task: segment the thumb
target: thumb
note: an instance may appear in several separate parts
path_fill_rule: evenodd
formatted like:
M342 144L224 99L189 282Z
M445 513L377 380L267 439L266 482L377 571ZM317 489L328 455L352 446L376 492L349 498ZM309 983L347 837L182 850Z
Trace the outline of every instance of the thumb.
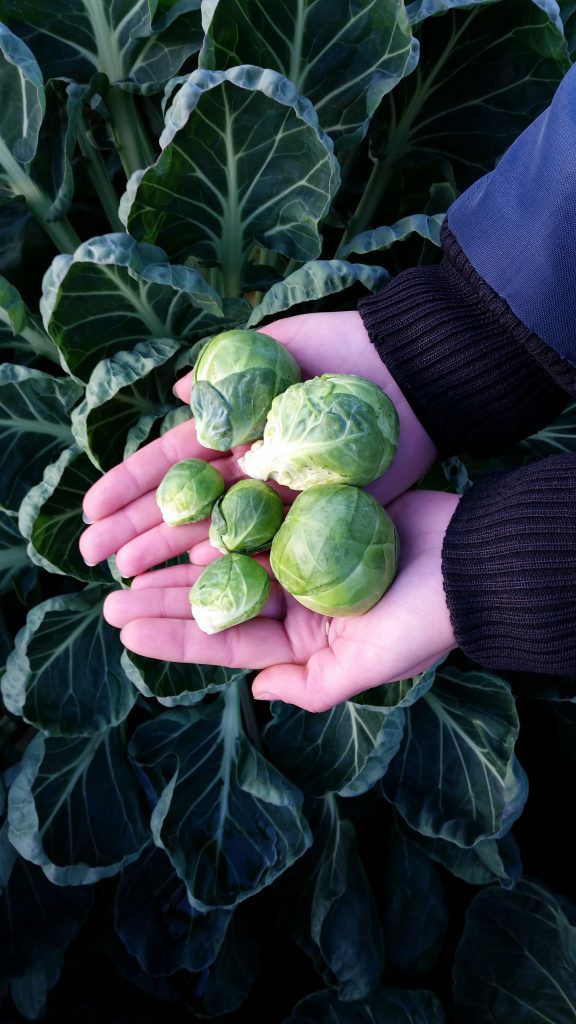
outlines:
M331 648L325 648L313 654L306 665L290 664L279 664L266 668L255 677L252 688L254 699L279 700L312 712L322 712L330 709L365 687L354 690L351 680L350 672L343 670Z

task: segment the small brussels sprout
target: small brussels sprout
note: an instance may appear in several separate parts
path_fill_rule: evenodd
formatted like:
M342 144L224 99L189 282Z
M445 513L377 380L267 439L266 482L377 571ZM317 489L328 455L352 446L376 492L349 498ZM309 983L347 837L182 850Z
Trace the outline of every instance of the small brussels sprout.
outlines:
M291 386L272 401L263 435L238 462L247 475L260 479L273 479L295 490L302 490L318 484L333 483L364 485L374 480L387 469L395 455L399 430L398 416L394 405L382 389L372 382L359 376L338 374L326 374Z
M396 530L390 517L371 495L353 486L328 484L307 489L297 497L272 543L270 561L273 572L283 588L309 609L330 616L358 615L366 611L380 599L393 581L397 566L398 546Z
M235 551L246 554L265 550L269 548L273 537L281 525L284 513L282 500L276 492L266 484L259 481L245 479L235 484L217 501L212 510L212 524L209 531L209 539L213 546L225 553Z
M165 522L173 526L199 521L209 516L215 503L225 490L225 483L222 474L209 463L201 459L191 458L179 462L172 466L165 475L156 492L156 499Z
M195 366L191 399L191 407L195 422L198 440L204 446L223 451L261 436L271 402L275 396L299 380L301 376L298 364L283 346L262 332L239 329L223 332L212 338L202 350Z
M270 589L270 578L267 572L258 562L246 555L235 553L231 553L218 558L204 569L189 593L192 612L198 627L205 633L212 634L233 626L258 615L266 603Z

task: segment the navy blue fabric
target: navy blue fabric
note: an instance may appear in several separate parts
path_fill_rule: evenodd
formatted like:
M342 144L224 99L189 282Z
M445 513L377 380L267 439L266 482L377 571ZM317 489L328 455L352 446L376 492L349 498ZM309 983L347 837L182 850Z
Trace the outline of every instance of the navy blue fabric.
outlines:
M576 366L576 69L574 65L563 79L549 108L524 131L504 155L495 170L477 181L448 210L448 225L473 267L509 305L512 310L525 325L571 364Z

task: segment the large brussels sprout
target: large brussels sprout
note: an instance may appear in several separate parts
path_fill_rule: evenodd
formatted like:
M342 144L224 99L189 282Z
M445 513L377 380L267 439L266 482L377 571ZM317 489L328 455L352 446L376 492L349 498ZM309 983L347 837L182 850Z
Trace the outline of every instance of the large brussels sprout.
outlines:
M260 481L245 479L235 484L217 501L212 510L212 522L209 532L209 539L213 546L225 553L235 551L246 554L265 550L269 548L273 537L281 525L284 512L282 500L272 488Z
M270 577L264 568L249 556L232 552L217 559L205 568L192 588L189 595L193 615L197 624L202 631L209 634L216 633L258 615L266 603L270 589Z
M365 612L379 600L393 581L397 566L398 546L396 530L390 517L371 495L353 486L328 484L307 489L297 497L272 543L270 561L273 572L281 585L301 603L312 610L330 616L356 615Z
M367 484L382 474L391 463L396 451L399 428L397 412L391 400L376 384L359 376L336 374L326 374L291 386L272 402L263 435L239 461L244 472L249 476L262 480L271 479L298 490L325 483Z
M226 450L261 436L271 403L275 396L300 379L299 366L285 348L269 336L261 332L238 329L223 332L212 338L202 350L195 366L191 399L191 406L199 442L203 445L218 450Z
M156 492L156 500L165 522L173 526L199 521L209 516L215 503L225 490L225 483L222 474L209 463L200 459L190 458L174 464L165 475Z

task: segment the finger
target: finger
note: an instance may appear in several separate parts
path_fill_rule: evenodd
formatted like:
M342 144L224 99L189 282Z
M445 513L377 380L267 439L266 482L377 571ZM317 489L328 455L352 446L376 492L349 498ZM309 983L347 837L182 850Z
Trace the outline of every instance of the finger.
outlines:
M103 608L104 617L109 624L118 628L123 628L131 621L143 619L173 619L194 621L189 597L190 585L177 586L115 591L106 597ZM268 600L263 610L259 613L261 617L281 619L285 612L285 603L279 586L272 586Z
M148 571L134 577L131 582L130 591L159 587L192 586L206 566L191 564L180 564L152 571ZM271 577L273 586L275 582L266 552L259 555L251 556L263 566ZM218 552L218 557L222 557Z
M222 552L213 545L207 540L202 540L191 548L189 552L190 562L199 566L205 566L217 558L222 556Z
M399 676L395 675L385 678L380 677L375 681L359 679L348 672L345 679L341 678L334 669L334 661L330 651L323 650L312 657L317 661L311 671L310 665L278 664L263 670L255 677L252 688L255 699L262 700L279 700L311 712L320 713L331 709L342 702L378 686L391 684L399 678L408 679L423 672L437 662L447 651L438 652L434 657L418 661L404 668ZM322 672L318 673L318 667L322 662Z
M153 492L149 492L117 512L112 516L108 516L89 527L80 537L79 546L82 556L87 563L94 565L111 555L140 534L150 530L162 522L162 517Z
M130 585L130 591L161 588L166 587L191 587L196 581L202 571L202 567L189 564L181 564L146 572L133 578Z
M106 621L114 627L121 628L134 619L151 618L160 618L190 620L192 614L189 598L189 587L165 587L137 591L127 590L115 591L107 596L103 605L103 614Z
M125 647L140 655L169 662L209 664L233 668L260 669L269 665L279 658L284 662L288 662L292 656L290 644L282 623L272 618L258 617L213 635L204 634L194 621L158 618L146 618L130 621L121 631L120 638Z
M145 446L108 472L89 489L84 498L83 508L87 520L94 522L115 512L158 486L164 475L173 464L183 459L194 457L210 461L222 457L222 453L202 446L197 442L193 418L168 431L165 435Z
M175 395L185 403L189 403L190 401L193 377L194 371L192 370L177 381L173 389Z
M346 700L356 692L360 692L368 687L368 683L358 682L356 675L348 669L343 672L331 648L327 647L315 653L305 665L287 664L277 664L259 673L253 682L252 691L256 699L273 700L277 699L312 712L323 712ZM355 684L361 688L355 690Z
M201 522L174 527L163 523L133 539L119 550L116 557L117 568L123 577L127 578L138 575L155 566L187 552L201 538L205 535L206 519Z
M102 519L92 525L82 534L79 544L82 555L88 564L96 564L113 554L118 553L132 541L145 536L151 547L146 569L164 559L157 557L153 545L158 542L152 530L162 523L162 517L156 501L155 491L151 491L113 514ZM227 488L242 476L240 470L234 459L229 456L222 458L213 458L210 463L223 475ZM196 524L189 524L197 527L193 535L194 544L208 535L209 520L205 519ZM175 554L182 554L187 549L180 544L182 535L180 533ZM182 527L170 527L171 530L181 530ZM124 551L119 560L123 566ZM141 567L138 572L144 571Z

